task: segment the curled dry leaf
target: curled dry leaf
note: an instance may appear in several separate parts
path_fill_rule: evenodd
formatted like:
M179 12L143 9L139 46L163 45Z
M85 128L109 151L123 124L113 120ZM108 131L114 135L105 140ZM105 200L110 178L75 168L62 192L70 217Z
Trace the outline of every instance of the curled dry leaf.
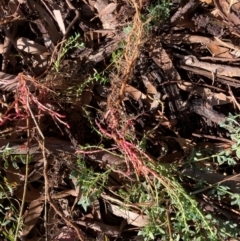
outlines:
M132 99L133 98L135 101L139 101L140 99L142 100L146 100L147 98L147 96L143 93L137 89L129 85L126 85L125 92L126 93L130 95Z

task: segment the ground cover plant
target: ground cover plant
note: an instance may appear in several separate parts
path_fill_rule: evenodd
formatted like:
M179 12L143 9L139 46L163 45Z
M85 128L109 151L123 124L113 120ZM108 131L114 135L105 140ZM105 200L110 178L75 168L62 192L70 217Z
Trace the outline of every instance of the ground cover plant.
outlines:
M240 206L239 183L240 134L239 109L239 5L237 1L208 0L174 1L167 0L145 1L138 0L122 1L74 1L32 1L2 0L0 4L1 18L0 24L1 28L0 117L0 174L0 240L106 240L200 240L240 240L239 213Z

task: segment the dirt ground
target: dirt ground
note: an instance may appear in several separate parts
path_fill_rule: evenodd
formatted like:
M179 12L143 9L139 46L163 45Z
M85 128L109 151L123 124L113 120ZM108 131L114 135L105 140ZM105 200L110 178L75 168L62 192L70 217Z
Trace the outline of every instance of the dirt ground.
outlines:
M85 240L219 240L240 240L240 174L239 169L240 147L239 130L240 88L240 3L236 0L158 0L154 1L146 0L0 0L0 146L1 150L0 167L0 240L47 240L62 241Z

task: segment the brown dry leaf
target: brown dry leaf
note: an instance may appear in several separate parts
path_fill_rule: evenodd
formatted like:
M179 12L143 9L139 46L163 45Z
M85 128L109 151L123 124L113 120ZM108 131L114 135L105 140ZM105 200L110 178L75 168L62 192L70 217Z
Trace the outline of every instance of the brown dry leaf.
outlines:
M134 212L127 210L125 210L120 207L116 205L112 204L109 203L109 211L113 214L119 217L121 217L127 220L127 222L129 225L133 225L139 227L143 227L149 223L149 220L147 215L144 215L138 214Z
M143 93L137 89L129 85L126 85L125 92L126 93L130 95L132 99L133 98L135 101L139 101L140 99L142 100L146 100L147 98L147 96Z
M215 44L207 44L206 46L208 50L209 50L213 57L217 57L226 58L230 59L233 58L232 54L229 53L229 49L225 47L221 47Z
M146 89L146 90L148 97L149 101L151 104L150 110L155 109L159 106L160 100L160 94L155 87L148 79L146 76L142 75L142 80Z
M213 93L209 88L203 87L198 86L190 82L185 81L181 83L178 83L178 87L183 90L196 95L201 96L205 99L207 99L213 106L216 105L220 105L230 103L233 101L231 96L226 96L225 94L221 93Z
M22 51L35 55L44 55L42 56L50 55L46 47L31 40L27 38L22 37L18 39L17 38L16 45L17 43L17 48Z
M39 216L40 216L44 206L42 201L38 200L35 200L31 202L28 208L27 213L24 220L24 225L22 233L21 237L22 236L26 236L32 229L35 225L38 220Z
M43 187L42 183L39 187L40 188L33 188L31 184L28 184L25 200L27 202L31 202L38 199L42 196ZM20 188L19 186L15 192L14 190L14 195L20 200L22 200L24 188L24 186L20 186Z

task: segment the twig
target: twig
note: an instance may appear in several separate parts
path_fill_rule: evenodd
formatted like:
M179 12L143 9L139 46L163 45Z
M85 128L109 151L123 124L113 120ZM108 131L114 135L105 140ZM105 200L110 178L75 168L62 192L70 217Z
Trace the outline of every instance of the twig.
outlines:
M202 134L192 133L192 137L193 136L200 138L204 138L203 137L215 140L226 142L231 144L231 145L235 144L235 142L231 140L225 138L221 138L217 136L214 136Z
M180 8L179 9L172 17L171 16L170 22L173 23L181 17L191 8L195 7L195 5L199 5L200 4L199 1L193 0L189 1L184 7Z
M14 241L17 241L18 237L18 234L20 226L22 216L25 203L27 189L28 179L29 166L28 166L30 158L29 148L30 146L30 132L29 115L26 120L27 128L27 147L26 145L27 151L26 159L25 170L25 177L23 193L21 206L20 209L18 220L15 234ZM27 94L27 101L29 97Z
M238 108L239 111L240 109L240 105L237 101L232 91L230 86L228 84L229 93L233 99L234 101L234 102Z
M224 179L223 180L210 185L209 186L193 192L191 192L191 195L194 195L199 193L210 189L213 188L213 187L218 185L222 183L230 180L234 180L235 178L240 176L240 172L239 174L234 175Z

